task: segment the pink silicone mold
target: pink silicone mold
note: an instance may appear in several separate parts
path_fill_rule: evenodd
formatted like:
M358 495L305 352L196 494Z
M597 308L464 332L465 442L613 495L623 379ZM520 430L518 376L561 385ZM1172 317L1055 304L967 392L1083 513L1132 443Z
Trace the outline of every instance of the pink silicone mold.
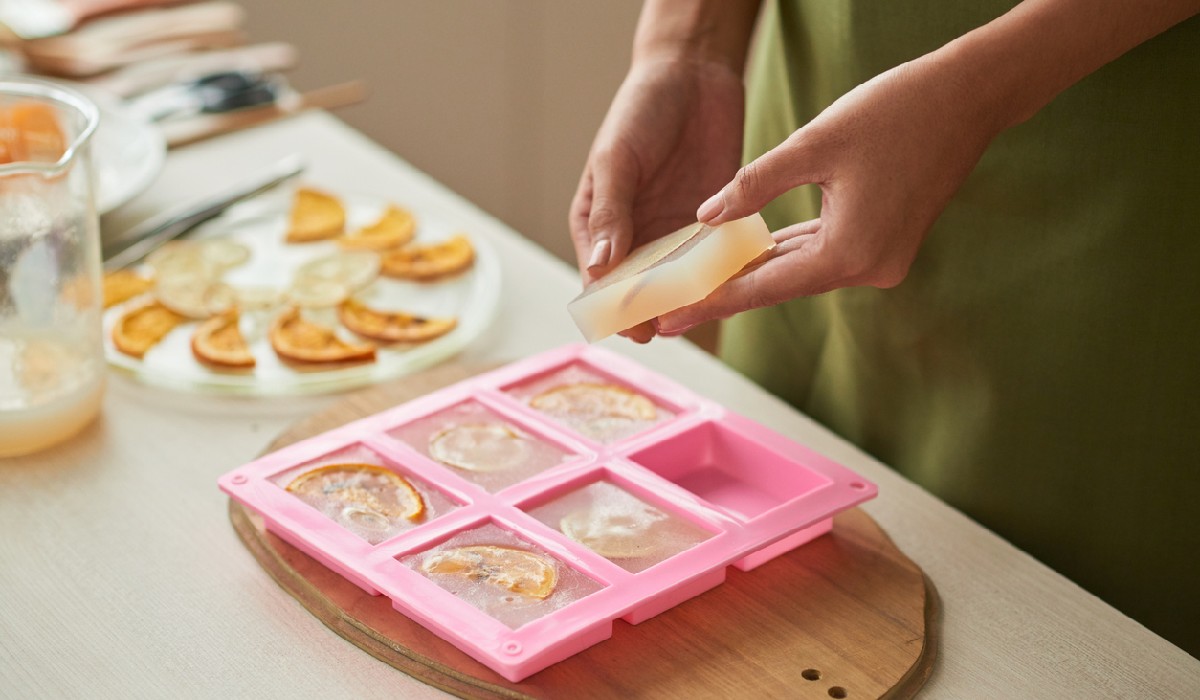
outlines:
M570 345L510 365L282 449L232 471L219 479L220 489L261 516L269 529L372 594L389 596L394 607L513 682L610 637L616 618L636 624L722 583L729 564L748 571L830 530L833 515L875 496L877 487L857 474L622 357L592 346ZM374 478L391 471L413 486L425 506L421 516L384 522L373 509L324 503L321 489L287 491L299 474L342 462L371 465ZM534 581L554 580L551 590L532 593L511 579L511 564L496 565L490 546L520 551L516 559L534 558ZM563 412L564 385L604 385L604 410L584 418ZM473 558L469 575L456 569L464 556Z

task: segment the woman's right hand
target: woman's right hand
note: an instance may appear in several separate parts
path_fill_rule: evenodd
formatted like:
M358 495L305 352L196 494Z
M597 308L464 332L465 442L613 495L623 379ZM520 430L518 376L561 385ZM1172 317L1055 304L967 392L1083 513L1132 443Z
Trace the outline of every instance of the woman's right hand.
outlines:
M695 221L696 207L731 179L740 165L743 135L744 93L741 75L725 63L688 58L657 56L636 61L622 84L595 139L570 210L569 225L581 274L585 283L605 272L625 257L630 248L662 236ZM648 342L654 335L653 325L646 323L622 333L638 342Z

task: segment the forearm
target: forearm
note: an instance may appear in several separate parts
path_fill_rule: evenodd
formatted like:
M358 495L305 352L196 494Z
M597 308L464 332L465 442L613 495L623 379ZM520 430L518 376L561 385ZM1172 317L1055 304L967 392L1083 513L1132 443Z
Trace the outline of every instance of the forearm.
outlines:
M997 132L1029 119L1064 90L1141 43L1200 12L1200 0L1026 0L1005 15L961 37L926 57L944 68L980 106L980 118L994 119Z
M743 71L747 52L761 0L646 0L639 19L634 43L633 62L664 57L723 63L738 74Z

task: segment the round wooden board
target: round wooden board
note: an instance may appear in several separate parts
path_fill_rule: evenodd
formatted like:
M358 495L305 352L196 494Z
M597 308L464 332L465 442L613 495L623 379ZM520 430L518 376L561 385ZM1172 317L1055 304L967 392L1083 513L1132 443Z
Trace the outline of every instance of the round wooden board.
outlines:
M335 632L382 661L426 683L464 698L564 698L568 697L723 698L739 697L840 698L912 698L930 675L938 646L939 602L932 583L860 508L835 517L833 532L747 573L729 568L726 583L635 627L616 620L611 638L518 683L509 682L395 610L386 597L370 595L264 529L257 515L230 501L230 515L236 531L258 561L284 589ZM453 364L360 392L289 428L266 449L271 451L464 379L473 373Z

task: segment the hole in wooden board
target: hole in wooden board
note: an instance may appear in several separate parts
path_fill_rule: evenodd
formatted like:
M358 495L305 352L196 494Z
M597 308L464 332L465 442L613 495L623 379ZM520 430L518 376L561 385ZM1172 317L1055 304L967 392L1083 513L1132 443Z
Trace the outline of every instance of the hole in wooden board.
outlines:
M828 693L830 697L839 699L846 698L848 694L846 690L839 686L834 686L829 689Z
M811 669L806 669L801 672L801 675L805 680L812 681L820 680L821 674L819 670L809 668Z

